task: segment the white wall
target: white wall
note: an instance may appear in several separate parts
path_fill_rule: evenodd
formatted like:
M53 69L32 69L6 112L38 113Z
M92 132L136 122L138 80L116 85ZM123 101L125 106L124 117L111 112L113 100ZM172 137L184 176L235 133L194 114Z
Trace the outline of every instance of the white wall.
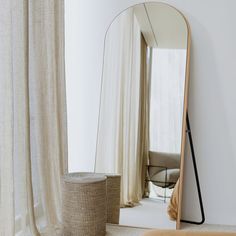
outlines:
M236 61L236 29L235 25L236 19L236 0L230 0L166 0L166 2L174 6L183 12L189 21L192 31L191 66L189 109L194 142L206 216L206 223L236 225L236 203L235 199L236 193L236 147L235 143L236 137ZM68 117L69 139L69 167L71 171L79 170L88 171L93 169L95 151L100 82L102 67L103 42L106 29L114 16L124 9L141 1L135 0L102 0L98 1L90 0L66 0L66 58ZM197 219L199 215L195 184L193 176L192 166L189 155L186 156L184 203L184 218Z

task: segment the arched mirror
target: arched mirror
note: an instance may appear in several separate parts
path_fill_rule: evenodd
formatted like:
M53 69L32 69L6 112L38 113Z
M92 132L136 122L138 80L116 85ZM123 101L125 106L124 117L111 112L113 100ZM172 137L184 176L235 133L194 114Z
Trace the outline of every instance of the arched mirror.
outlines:
M101 86L101 96L97 140L95 171L100 172L121 174L121 203L120 224L140 227L155 228L172 228L179 227L182 192L183 168L186 123L190 34L188 25L183 15L176 9L166 4L154 2L139 4L129 8L118 15L109 26L105 37L102 81Z

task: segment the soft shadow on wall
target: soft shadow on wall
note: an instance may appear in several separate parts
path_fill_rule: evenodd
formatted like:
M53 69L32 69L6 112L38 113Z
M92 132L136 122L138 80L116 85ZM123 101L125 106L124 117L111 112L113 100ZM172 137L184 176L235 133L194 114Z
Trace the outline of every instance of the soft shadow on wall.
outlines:
M231 208L229 204L222 200L227 196L227 192L235 195L235 188L232 188L232 183L230 179L234 178L235 160L231 157L234 155L233 144L233 131L230 127L229 110L227 108L227 94L228 88L224 85L230 77L225 80L220 71L219 62L217 62L221 49L215 47L214 38L212 39L208 29L202 24L197 21L197 19L190 16L190 20L194 26L194 30L192 38L191 59L191 71L189 105L189 111L197 161L202 189L203 201L206 214L206 223L223 224L235 225L235 218L229 217L225 220L219 220L219 216L215 212L219 212L228 216L233 216L232 210L236 207ZM183 217L198 220L200 216L197 193L193 188L194 177L190 154L188 150L186 157L187 158L185 169L186 179L185 177L184 203L187 207L183 210ZM199 41L204 42L204 45L201 45L201 50L199 50ZM192 175L191 181L187 177ZM228 200L233 202L233 198ZM194 206L190 207L194 201Z

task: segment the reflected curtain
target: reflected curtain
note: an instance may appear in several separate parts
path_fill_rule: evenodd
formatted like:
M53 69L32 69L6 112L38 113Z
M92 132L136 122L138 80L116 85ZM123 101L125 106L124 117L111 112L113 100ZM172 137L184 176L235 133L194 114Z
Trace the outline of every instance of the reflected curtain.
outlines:
M149 148L150 144L149 137L149 126L150 100L151 72L151 54L152 49L147 47L146 41L142 35L141 40L141 64L140 69L141 67L140 80L140 97L139 124L138 143L137 148L138 146L138 155L137 153L138 159L138 168L137 175L136 179L140 181L142 185L138 185L139 189L139 194L143 194L138 196L140 200L144 195L144 197L148 195L149 191L149 185L145 180L147 176L147 168L149 153Z
M142 135L145 131L146 117L141 117L146 110L143 99L145 95L142 87L146 82L144 76L146 72L142 57L146 58L141 46L142 42L140 28L138 22L132 9L130 9L121 14L112 24L106 36L105 45L101 95L97 142L95 172L117 173L121 174L121 206L131 206L142 198L144 185L144 177L143 168L145 164L145 156L147 152L147 144L146 137Z
M11 0L1 1L0 16L0 35L1 39L0 50L0 68L1 72L0 83L0 190L0 235L14 236L16 231L20 235L55 235L60 227L61 213L61 194L60 176L67 171L67 150L66 117L64 62L64 12L62 0L35 1L31 0Z

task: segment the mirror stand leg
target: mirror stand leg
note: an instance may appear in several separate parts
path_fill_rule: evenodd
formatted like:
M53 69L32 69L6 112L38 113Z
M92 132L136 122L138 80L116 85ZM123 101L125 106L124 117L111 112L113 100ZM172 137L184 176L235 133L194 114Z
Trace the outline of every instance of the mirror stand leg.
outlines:
M201 221L193 221L181 219L181 222L193 224L200 225L204 223L205 221L205 216L203 204L201 192L200 183L198 175L198 173L196 161L194 149L192 137L191 133L191 129L189 120L188 111L187 113L187 118L186 116L187 122L187 128L186 133L187 131L190 145L192 159L194 170L195 177L197 188L199 201L201 213Z

